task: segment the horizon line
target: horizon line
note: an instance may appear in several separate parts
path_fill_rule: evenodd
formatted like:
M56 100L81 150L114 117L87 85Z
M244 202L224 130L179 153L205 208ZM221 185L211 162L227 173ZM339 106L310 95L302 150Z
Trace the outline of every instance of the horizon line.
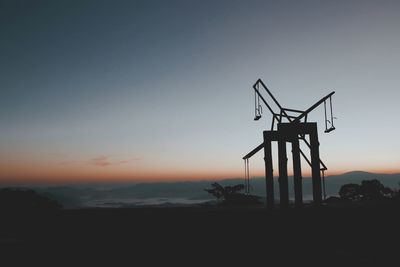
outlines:
M85 178L70 180L53 180L49 181L49 179L28 179L14 180L10 179L4 180L0 179L0 187L12 187L41 186L57 186L80 185L87 185L96 184L100 185L123 184L136 184L159 183L179 183L202 182L214 182L232 180L244 180L244 177L222 177L220 178L198 178L192 179L186 178L180 179L182 178L168 179L163 178L143 179L104 179L104 178L96 180L97 179L83 179ZM348 171L335 173L325 176L325 178L344 175L354 173L362 173L376 175L400 175L400 171L390 172L377 172L369 171L356 170L352 171ZM262 175L254 175L249 179L261 179L266 177ZM305 175L302 179L311 179L311 176ZM274 180L280 177L274 174ZM293 177L293 175L289 175L289 177Z

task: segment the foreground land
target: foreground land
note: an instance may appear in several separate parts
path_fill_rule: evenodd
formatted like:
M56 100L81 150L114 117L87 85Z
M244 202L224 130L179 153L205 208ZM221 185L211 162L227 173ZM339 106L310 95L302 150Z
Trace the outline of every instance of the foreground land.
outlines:
M160 261L169 266L174 263L214 265L218 262L226 266L232 263L242 263L247 266L264 265L280 263L284 265L294 263L299 266L313 265L328 266L367 266L385 266L385 264L395 264L399 262L400 210L399 205L389 204L370 207L327 207L266 211L262 208L218 208L214 207L166 208L106 209L63 210L47 212L4 212L1 217L0 226L0 252L2 259L7 258L15 263L25 261L42 263L56 261L76 263L80 256L85 256L91 264L108 262L112 264L123 261L133 264L139 262L155 263Z

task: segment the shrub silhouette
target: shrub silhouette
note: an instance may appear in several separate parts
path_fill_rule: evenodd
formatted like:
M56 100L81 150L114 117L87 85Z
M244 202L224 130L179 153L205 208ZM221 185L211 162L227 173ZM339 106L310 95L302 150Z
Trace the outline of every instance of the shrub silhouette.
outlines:
M389 188L384 186L379 180L375 179L371 180L362 180L361 185L357 184L347 184L343 185L340 189L339 194L342 199L351 201L370 200L381 200L391 198L395 195L395 192Z
M205 191L209 193L218 199L222 201L221 204L226 205L253 205L261 203L258 196L243 194L239 192L244 189L244 185L240 184L232 186L223 186L216 182L211 185L213 187L210 189L205 189Z
M340 198L351 201L357 201L361 199L361 186L357 184L352 184L346 184L342 186L341 187L339 193Z
M39 194L32 190L28 190L16 189L5 188L0 190L0 210L41 210L58 209L62 207L58 202L47 197Z

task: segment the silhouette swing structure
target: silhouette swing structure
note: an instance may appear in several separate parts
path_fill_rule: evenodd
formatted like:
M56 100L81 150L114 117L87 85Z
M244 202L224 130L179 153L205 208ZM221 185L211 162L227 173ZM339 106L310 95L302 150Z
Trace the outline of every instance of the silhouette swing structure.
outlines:
M322 189L324 193L324 198L326 197L325 186L325 171L328 169L320 158L317 126L317 122L307 122L308 114L324 103L325 125L325 133L329 133L335 129L333 122L336 118L333 116L332 99L333 91L321 99L305 111L287 108L283 108L260 78L253 86L255 98L255 115L254 120L257 121L262 117L262 102L272 114L272 120L271 129L263 132L263 142L258 146L243 157L245 164L245 190L248 195L250 191L249 159L260 150L264 149L264 153L267 203L267 208L274 208L274 196L273 164L272 155L272 142L278 142L279 190L280 206L284 208L289 206L289 189L287 165L287 158L286 143L291 143L292 151L294 193L295 201L295 206L299 207L303 205L301 161L302 156L311 168L313 200L314 204L319 205L322 203ZM310 149L310 160L300 148L300 142L304 143ZM268 97L273 103L268 103L266 99L259 90L263 88L266 92ZM274 111L273 106L279 111Z

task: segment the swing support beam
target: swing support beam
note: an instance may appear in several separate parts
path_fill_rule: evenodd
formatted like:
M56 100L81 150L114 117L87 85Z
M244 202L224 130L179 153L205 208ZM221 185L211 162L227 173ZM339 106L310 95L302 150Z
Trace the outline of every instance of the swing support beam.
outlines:
M313 194L313 200L316 205L321 204L322 200L322 194L320 168L319 147L317 128L317 123L279 123L277 131L263 131L263 137L264 141L260 146L262 148L255 149L243 158L246 160L264 147L265 178L266 180L267 207L272 209L275 203L274 192L273 166L272 151L272 142L278 143L279 187L280 206L284 208L289 206L289 186L288 179L286 143L291 143L292 147L293 171L294 187L295 205L299 207L303 205L301 161L300 155L299 138L300 135L309 135L311 148L311 163Z
M266 180L267 208L274 208L274 192L273 165L272 156L272 142L278 142L279 189L280 203L281 207L289 207L289 193L287 165L287 157L286 144L291 143L292 152L295 206L302 206L303 203L301 158L302 156L311 167L312 179L313 199L314 203L318 205L322 203L322 186L325 199L325 181L321 181L321 170L324 178L324 171L328 169L325 164L321 161L319 154L319 145L317 127L317 122L307 122L307 118L309 114L323 103L325 115L325 134L335 130L333 120L332 97L335 92L332 92L322 98L305 111L295 109L283 108L260 78L253 86L255 93L255 120L261 119L262 108L260 104L260 100L264 103L272 115L272 121L271 130L263 132L263 142L243 157L246 165L246 184L249 191L249 169L248 160L255 154L264 148L265 176ZM301 139L310 150L310 160L300 148L300 141ZM272 102L273 105L269 104L260 92L260 87L264 88ZM329 99L330 115L329 120L327 113L327 102ZM273 106L278 108L279 111L274 111ZM305 137L309 136L309 142Z

